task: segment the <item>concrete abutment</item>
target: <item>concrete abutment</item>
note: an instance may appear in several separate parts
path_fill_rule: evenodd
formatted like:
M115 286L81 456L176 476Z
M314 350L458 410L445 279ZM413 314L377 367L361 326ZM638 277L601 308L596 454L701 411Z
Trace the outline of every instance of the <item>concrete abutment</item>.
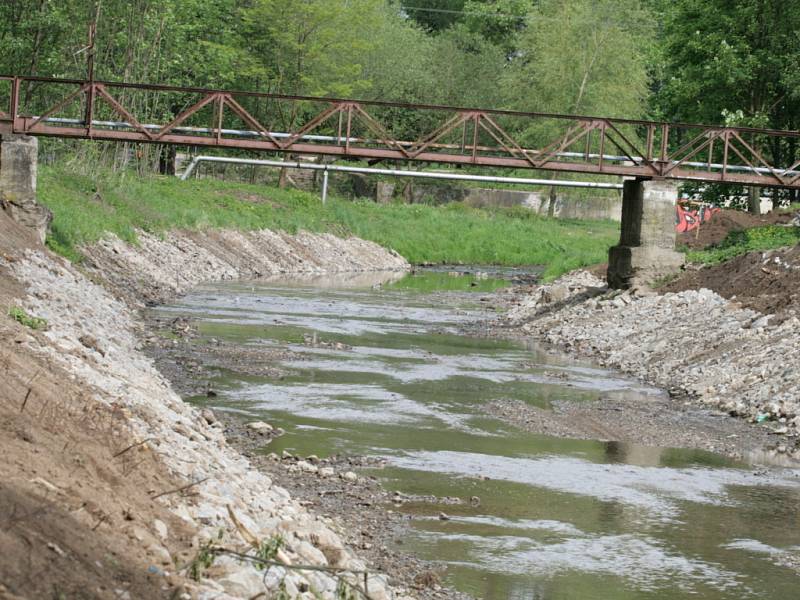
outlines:
M34 137L10 134L1 134L0 139L0 207L19 223L34 230L43 244L52 218L50 210L38 203L36 197L38 154L38 140Z
M645 286L657 279L675 273L684 265L684 256L675 250L676 237L675 224L675 214L678 195L677 183L668 181L632 179L624 181L620 243L609 250L608 283L611 288L622 289Z

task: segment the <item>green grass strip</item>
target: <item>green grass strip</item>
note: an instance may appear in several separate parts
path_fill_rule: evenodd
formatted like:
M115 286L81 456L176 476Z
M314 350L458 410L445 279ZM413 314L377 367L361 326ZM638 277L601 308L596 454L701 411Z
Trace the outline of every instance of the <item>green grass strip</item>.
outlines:
M553 278L572 269L606 261L608 248L618 240L619 224L609 221L560 220L544 217L524 208L476 209L457 202L441 206L396 204L380 205L370 201L355 201L332 197L324 207L315 193L207 179L182 182L176 178L99 174L90 177L46 166L40 173L39 197L54 213L52 230L47 242L52 249L74 261L80 261L80 245L97 241L109 232L135 245L137 229L157 234L173 229L194 229L227 228L246 230L266 228L294 233L300 230L358 236L395 250L413 263L497 265L544 265L544 278Z

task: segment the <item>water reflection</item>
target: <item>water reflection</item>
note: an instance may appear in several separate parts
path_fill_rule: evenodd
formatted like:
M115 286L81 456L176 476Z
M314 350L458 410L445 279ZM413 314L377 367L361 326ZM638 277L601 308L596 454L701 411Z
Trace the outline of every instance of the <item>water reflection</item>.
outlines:
M788 566L791 553L800 550L800 480L796 471L786 469L758 470L703 451L654 448L621 443L562 439L523 433L485 416L480 406L494 399L511 398L546 408L560 398L595 400L606 394L657 396L661 393L596 367L541 353L535 346L458 336L457 327L480 317L474 304L443 295L428 296L411 291L429 284L354 279L342 284L330 280L309 282L237 284L204 287L167 311L191 314L202 320L201 333L246 344L282 344L306 354L308 359L284 364L293 374L279 381L228 374L215 383L215 408L263 418L291 432L268 447L270 451L321 455L344 453L380 455L389 463L386 469L370 471L389 489L415 494L480 498L480 507L467 503L446 508L451 520L439 520L439 506L411 502L403 508L414 520L403 547L448 565L448 582L481 598L610 598L794 598L800 579ZM308 347L303 340L313 334L343 346Z

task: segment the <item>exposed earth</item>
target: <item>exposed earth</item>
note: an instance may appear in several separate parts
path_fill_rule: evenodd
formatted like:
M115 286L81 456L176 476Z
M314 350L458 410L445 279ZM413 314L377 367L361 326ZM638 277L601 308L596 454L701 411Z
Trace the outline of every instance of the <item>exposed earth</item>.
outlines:
M270 514L302 514L302 529L280 529L295 542L286 551L327 564L335 553L340 564L365 565L389 574L389 584L420 598L461 598L460 594L440 586L438 570L388 543L405 524L401 515L386 508L412 500L445 504L466 499L401 497L352 472L370 458L270 456L257 451L265 436L235 420L223 422L182 405L138 356L144 339L161 372L182 395L213 395L208 374L217 368L279 379L286 373L274 364L290 355L289 349L252 349L223 343L195 345L192 322L178 319L144 324L123 305L100 292L64 261L46 254L33 236L0 213L0 305L24 307L31 315L48 317L48 324L39 331L7 318L0 326L5 345L1 352L0 405L4 460L0 468L0 543L7 558L0 566L0 597L202 598L210 588L240 597L261 585L260 576L230 561L198 583L186 576L211 532L227 521L226 543L232 543L242 522L229 520L220 504L210 513L218 488L207 487L217 473L229 473L246 488L251 466L267 476L257 484L268 490L272 480L289 490L270 495ZM593 403L555 402L552 412L502 399L487 406L487 412L528 430L549 435L697 448L768 463L795 464L800 454L800 389L792 365L800 364L799 321L800 247L749 254L717 266L689 270L659 291L610 292L591 272L575 272L547 286L523 285L484 296L485 306L510 308L509 315L470 333L528 337L634 375L670 391L660 401L647 403L618 397ZM147 238L142 253L113 239L87 252L91 276L133 306L162 301L200 281L290 270L302 263L318 273L327 267L318 254L293 264L287 257L298 249L321 245L318 239L289 243L277 237L285 255L272 250L254 263L236 265L236 254L255 241L225 234L216 250L178 233L165 242ZM402 259L367 246L345 245L326 237L324 245L341 259L335 269L374 264L402 269ZM724 211L687 244L717 244L732 228L783 222L784 215L757 221ZM188 443L203 461L225 460L219 472L211 468L204 479L176 468L175 460ZM151 379L132 401L122 391L126 377L144 372ZM158 253L182 247L186 261L157 262ZM258 504L252 497L239 505L245 522ZM309 584L299 576L291 580L297 591ZM164 436L165 443L153 444L147 431ZM246 454L250 467L239 463L233 450ZM312 585L334 587L319 577ZM137 275L142 264L158 265ZM222 448L208 456L206 446Z
M732 259L722 264L708 266L698 269L687 269L684 275L675 281L665 285L662 292L677 292L694 289L708 288L743 307L752 309L766 315L776 315L775 323L788 317L800 314L800 245L792 248L760 252L752 252Z
M757 227L780 224L789 224L795 217L793 213L787 212L772 211L763 215L752 215L746 212L730 209L722 209L713 214L711 218L695 230L678 234L677 239L677 244L692 249L703 249L718 245L733 231L740 231Z

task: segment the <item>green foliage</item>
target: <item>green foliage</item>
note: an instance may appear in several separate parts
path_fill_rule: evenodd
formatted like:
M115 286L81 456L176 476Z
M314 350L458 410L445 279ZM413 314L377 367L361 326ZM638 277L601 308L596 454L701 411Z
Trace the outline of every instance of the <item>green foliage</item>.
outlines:
M16 306L12 306L8 311L8 315L17 322L25 326L35 330L46 329L47 327L47 320L45 319L29 315L23 308Z
M217 555L214 549L213 541L209 541L201 546L197 554L188 566L188 573L190 578L195 581L200 581L205 571L213 565Z
M265 561L273 561L275 558L279 550L284 546L285 542L284 538L279 533L261 542L260 546L256 549L255 556L259 559ZM261 569L266 569L268 565L262 563L255 565Z
M800 82L797 65L800 60L800 14L797 3L783 0L745 0L734 2L727 0L654 0L662 23L660 50L652 65L656 78L652 100L653 111L666 120L796 130L800 125ZM780 141L762 136L749 136L748 142L773 163L793 164L798 150L795 140ZM703 196L705 200L735 199L743 197L741 187L707 189ZM783 191L775 196L779 202L797 201L796 192ZM717 148L715 160L722 163L722 148ZM677 146L684 142L674 140Z
M504 77L504 83L509 90L509 103L522 110L546 112L634 117L641 115L647 94L646 47L651 29L649 15L641 6L639 0L569 0L542 0L530 14L531 21L519 39L518 53Z
M723 242L716 248L699 251L687 251L687 258L690 262L708 264L714 264L722 262L751 251L760 251L790 246L800 243L800 227L787 227L773 225L738 231L730 232Z
M335 595L336 600L357 600L357 597L356 593L348 583L341 577L339 577L337 585Z
M96 241L109 232L135 244L137 229L157 233L177 228L197 229L228 228L247 230L266 228L295 232L301 230L359 236L395 250L413 263L529 265L546 265L545 277L553 277L570 269L605 261L608 247L617 241L618 225L609 221L581 221L548 219L526 209L477 209L458 203L439 206L395 204L379 205L369 201L354 202L332 197L323 207L317 195L299 191L212 180L181 181L175 178L157 177L140 178L123 175L101 175L96 178L44 167L40 174L39 195L41 201L54 212L49 246L73 260L80 256L80 245Z
M443 31L463 19L465 0L400 0L400 5L409 16L426 30L430 32L436 32Z
M465 21L470 30L480 34L487 40L501 48L510 56L516 49L517 37L518 33L524 30L530 19L528 12L534 4L529 0L467 0L464 7Z

